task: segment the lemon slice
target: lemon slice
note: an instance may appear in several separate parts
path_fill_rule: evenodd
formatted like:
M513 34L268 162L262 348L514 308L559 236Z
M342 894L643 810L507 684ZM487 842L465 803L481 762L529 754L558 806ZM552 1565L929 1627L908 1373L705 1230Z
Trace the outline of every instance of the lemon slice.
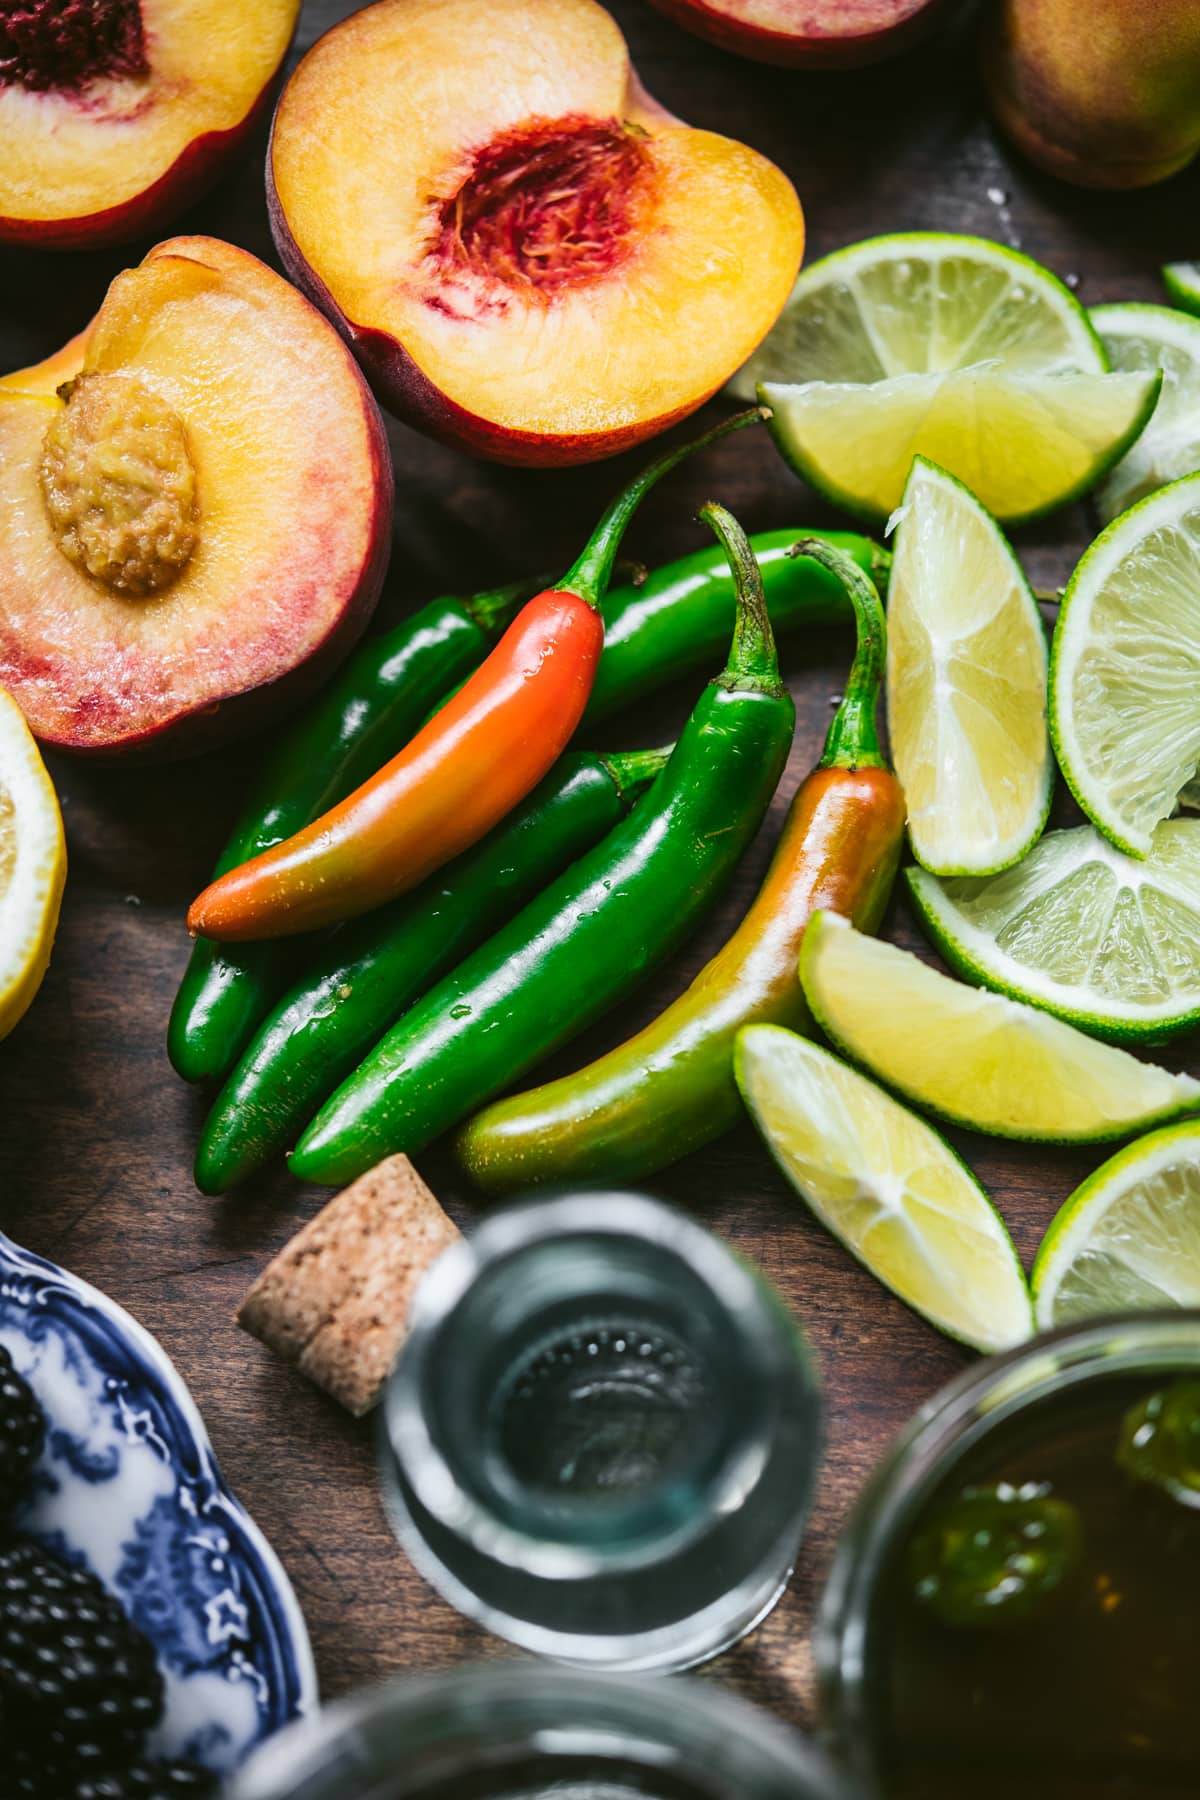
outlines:
M1195 778L1200 760L1200 474L1162 488L1114 520L1081 558L1065 592L1051 652L1050 724L1059 764L1082 809L1117 847L1141 858L1149 853L1155 826L1172 813L1182 790Z
M57 798L38 749L15 702L0 689L0 1039L8 1034L27 1010L44 976L54 939L66 870L65 840Z
M1173 306L1194 314L1200 314L1200 263L1182 261L1165 265L1162 270L1163 281Z
M1121 1150L1079 1186L1056 1215L1037 1254L1032 1279L1038 1322L1046 1328L1098 1315L1151 1308L1200 1307L1200 1121L1192 1121L1155 1131Z
M1125 1051L1099 1042L1043 1011L943 976L906 951L858 932L837 915L819 910L807 926L800 961L802 984L814 1017L837 1046L891 1087L952 1122L993 1136L1082 1143L1123 1136L1200 1106L1200 1081L1140 1061Z
M1103 372L1108 363L1083 307L1059 279L1033 260L990 241L965 235L922 232L875 237L830 255L803 270L775 327L729 385L744 399L753 401L759 382L876 382L903 374L944 373L994 359L1012 373Z
M1041 1007L1098 1036L1115 1041L1160 1042L1200 1024L1200 820L1180 818L1158 825L1147 860L1131 860L1088 825L1047 834L1018 866L991 878L939 880L921 869L906 872L910 892L926 930L947 961L968 979Z
M1069 502L1092 487L1135 441L1152 414L1161 382L1160 373L1019 373L992 362L943 374L903 374L868 384L816 381L798 385L760 383L759 396L772 410L771 432L788 465L828 500L875 523L899 503L913 458L922 455L956 475L999 519L1017 524Z
M780 1026L752 1025L738 1035L735 1063L738 1083L749 1111L783 1172L826 1227L884 1284L937 1328L977 1349L993 1352L1023 1341L1032 1329L1029 1289L1005 1226L980 1184L934 1129L836 1057Z
M1159 487L1200 469L1200 321L1163 306L1124 304L1094 308L1091 316L1115 371L1162 371L1163 382L1156 408L1145 430L1100 486L1095 501L1106 522Z
M889 583L887 693L889 729L895 766L905 792L912 849L921 864L939 873L989 873L1022 858L1042 831L1052 795L1053 766L1046 720L1047 643L1040 614L1013 552L991 517L958 481L925 459L916 459L905 491Z

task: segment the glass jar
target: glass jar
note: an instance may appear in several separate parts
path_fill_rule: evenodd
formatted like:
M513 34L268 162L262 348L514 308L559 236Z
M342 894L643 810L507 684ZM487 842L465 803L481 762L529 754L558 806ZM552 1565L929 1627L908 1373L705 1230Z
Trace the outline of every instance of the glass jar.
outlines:
M815 1749L767 1715L704 1684L671 1680L651 1683L531 1665L500 1663L397 1681L287 1730L259 1751L235 1782L227 1800L734 1800L862 1800L856 1789Z
M758 1623L784 1590L801 1536L819 1452L819 1402L812 1364L800 1332L772 1288L712 1235L675 1210L633 1193L588 1192L534 1200L493 1215L431 1268L415 1299L409 1338L384 1397L380 1439L385 1494L398 1536L415 1565L452 1604L504 1638L559 1661L624 1670L679 1669L716 1654Z
M1200 1791L1200 1744L1192 1723L1200 1570L1200 1312L1179 1311L1105 1319L1049 1333L1020 1348L973 1365L926 1404L903 1433L863 1493L840 1543L822 1603L815 1649L829 1738L861 1779L891 1800L1022 1794L1024 1800L1106 1800L1152 1793L1160 1800L1182 1800Z

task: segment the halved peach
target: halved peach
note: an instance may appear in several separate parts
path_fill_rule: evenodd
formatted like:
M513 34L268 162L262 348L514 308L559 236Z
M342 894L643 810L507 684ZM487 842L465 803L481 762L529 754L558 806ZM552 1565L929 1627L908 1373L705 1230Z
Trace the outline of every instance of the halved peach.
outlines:
M358 368L332 328L296 290L248 253L210 238L171 239L113 282L90 328L47 362L0 381L0 679L42 741L79 751L200 748L312 687L357 638L379 594L390 546L392 474L381 416Z
M796 274L803 246L803 217L791 183L774 165L743 144L684 125L644 94L615 21L591 0L379 0L320 38L289 80L275 114L267 187L277 246L288 270L344 332L386 405L424 430L502 461L537 465L586 461L627 448L694 410L743 362L776 319Z
M299 14L300 0L19 0L15 6L0 6L0 240L60 249L114 243L160 229L216 179L264 114Z
M758 61L785 66L814 67L854 67L881 60L908 47L948 9L949 0L651 0L654 5L685 28L727 50Z

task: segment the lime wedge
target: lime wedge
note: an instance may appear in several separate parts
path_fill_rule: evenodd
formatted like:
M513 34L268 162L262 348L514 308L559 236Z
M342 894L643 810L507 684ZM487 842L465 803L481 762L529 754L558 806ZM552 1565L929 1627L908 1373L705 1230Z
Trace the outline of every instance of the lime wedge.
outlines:
M1200 263L1183 261L1165 265L1162 270L1164 284L1173 306L1194 314L1200 314Z
M730 385L742 398L753 401L759 382L875 382L903 374L944 373L994 359L1012 373L1103 372L1108 364L1083 308L1063 283L1037 262L987 240L951 234L924 232L875 237L837 252L807 267L800 275L779 321Z
M920 869L906 872L911 895L928 934L951 966L968 979L1047 1010L1100 1037L1116 1041L1160 1042L1200 1024L1200 819L1171 820L1157 826L1147 860L1130 859L1089 826L1049 833L1018 866L989 878L939 880Z
M1200 755L1200 474L1162 488L1113 521L1083 555L1065 591L1051 654L1050 723L1059 764L1082 809L1114 844L1136 856L1148 855L1155 826L1172 813L1182 789L1196 776Z
M1056 1215L1039 1250L1032 1277L1038 1324L1047 1328L1098 1315L1151 1308L1200 1307L1200 1121L1190 1121L1153 1132L1119 1151L1083 1182Z
M942 374L903 374L868 384L816 381L798 385L760 384L759 395L772 410L770 429L781 453L792 468L829 501L876 523L899 503L913 458L921 454L960 478L996 516L1012 524L1037 517L1088 491L1131 446L1153 413L1161 378L1158 373L1017 373L995 362Z
M1200 1082L1140 1061L1125 1051L1101 1043L1043 1011L943 976L904 950L857 932L838 915L818 910L807 927L800 959L801 980L812 1012L827 1035L851 1058L923 1107L955 1123L991 1135L1032 1140L1083 1142L1119 1137L1200 1106Z
M1163 371L1163 384L1156 408L1145 430L1100 486L1096 498L1101 517L1109 521L1141 498L1172 481L1200 469L1200 319L1191 319L1167 307L1131 304L1097 307L1090 314L1115 371Z
M1031 1333L1031 1304L1025 1278L1005 1226L979 1183L934 1129L836 1057L780 1026L752 1025L738 1035L735 1063L737 1079L748 1109L783 1172L825 1226L875 1276L935 1327L981 1351L995 1351L1023 1341Z
M895 766L906 794L912 850L922 864L938 873L983 874L1005 868L1025 855L1043 828L1052 795L1053 766L1046 720L1047 644L1042 621L1019 564L996 523L968 490L938 466L917 458L905 489L889 584L887 690L889 729Z

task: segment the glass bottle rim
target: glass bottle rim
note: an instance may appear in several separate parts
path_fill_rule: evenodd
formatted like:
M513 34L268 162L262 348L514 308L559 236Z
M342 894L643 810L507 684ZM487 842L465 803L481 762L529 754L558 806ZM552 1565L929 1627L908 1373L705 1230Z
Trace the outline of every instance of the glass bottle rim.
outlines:
M870 1610L875 1588L900 1530L911 1521L951 1461L956 1461L993 1426L1038 1399L1082 1385L1102 1375L1154 1371L1178 1357L1180 1368L1200 1362L1200 1308L1106 1316L1046 1331L1009 1350L971 1364L928 1399L899 1434L867 1482L840 1537L821 1600L814 1632L814 1650L824 1730L860 1775L875 1775L866 1670Z
M641 1541L572 1541L553 1539L498 1516L457 1474L434 1439L418 1398L419 1379L436 1335L484 1267L555 1236L607 1236L637 1240L688 1263L752 1347L768 1355L770 1335L778 1329L764 1284L731 1249L680 1210L639 1193L596 1189L520 1200L486 1218L471 1236L454 1243L427 1272L414 1301L402 1361L411 1378L388 1383L379 1417L379 1451L390 1481L389 1459L400 1465L420 1504L482 1555L530 1575L562 1581L584 1581L657 1563L703 1534L712 1515L735 1511L760 1479L771 1451L766 1427L751 1433L719 1465L706 1492L706 1509L672 1522L670 1529ZM817 1381L805 1346L804 1355L814 1387Z
M421 1780L440 1773L412 1760L449 1747L468 1755L503 1748L519 1754L644 1757L645 1766L671 1771L670 1753L700 1755L706 1770L748 1800L860 1800L857 1787L823 1749L765 1710L708 1682L665 1675L648 1684L637 1677L556 1668L523 1660L476 1663L429 1673L401 1675L293 1724L258 1750L233 1784L228 1800L286 1800L297 1791L319 1800L346 1800L345 1780L359 1770L370 1778L373 1760L404 1748L406 1766Z

